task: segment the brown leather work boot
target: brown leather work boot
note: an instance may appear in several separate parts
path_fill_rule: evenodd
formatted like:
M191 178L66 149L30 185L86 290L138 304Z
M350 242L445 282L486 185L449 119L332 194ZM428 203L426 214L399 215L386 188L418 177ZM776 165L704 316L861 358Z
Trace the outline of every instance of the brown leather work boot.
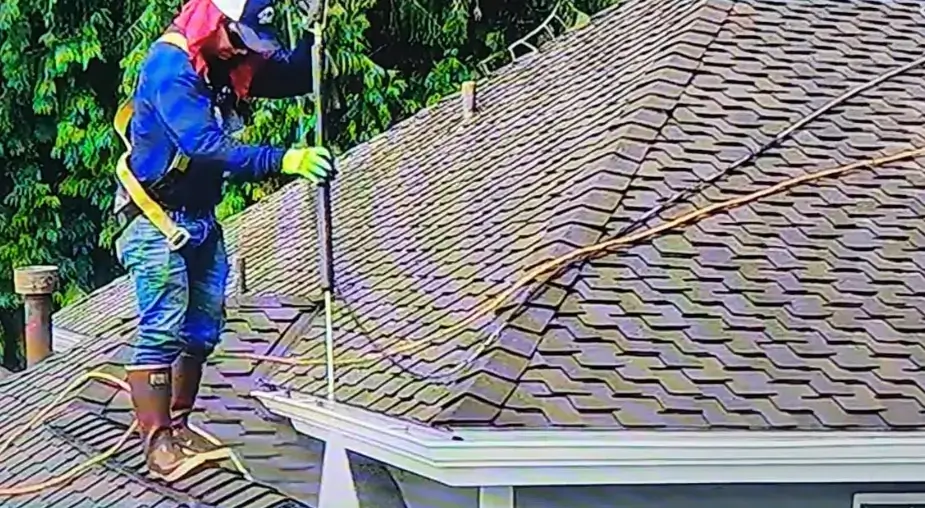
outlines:
M127 371L127 379L132 391L131 395L144 445L147 466L151 477L170 482L176 481L206 462L224 457L213 457L208 454L186 455L175 442L171 429L169 407L171 396L171 384L170 369L165 367L153 369Z
M189 417L193 410L200 386L203 366L201 361L189 356L181 355L173 369L173 392L171 402L172 423L173 435L176 443L188 453L209 453L222 448L191 429L188 423Z

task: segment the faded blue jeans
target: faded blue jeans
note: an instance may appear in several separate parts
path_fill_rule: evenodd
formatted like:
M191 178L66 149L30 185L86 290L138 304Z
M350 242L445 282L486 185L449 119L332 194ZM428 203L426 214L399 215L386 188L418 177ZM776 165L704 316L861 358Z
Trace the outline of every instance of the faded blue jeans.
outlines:
M116 241L116 253L119 261L128 271L134 284L140 320L135 341L133 355L126 370L146 370L170 366L182 354L204 361L216 348L224 322L224 295L229 270L221 227L212 217L187 221L176 213L169 213L176 222L189 230L191 237L187 245L175 252L169 251L166 237L141 215L128 224Z

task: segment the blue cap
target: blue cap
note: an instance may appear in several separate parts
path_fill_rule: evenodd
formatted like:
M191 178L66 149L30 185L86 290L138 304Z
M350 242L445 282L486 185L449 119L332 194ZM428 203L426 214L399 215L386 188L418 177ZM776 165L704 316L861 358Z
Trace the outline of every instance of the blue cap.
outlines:
M274 0L245 0L239 19L230 23L229 28L240 40L242 44L252 51L260 53L267 53L275 51L281 48L274 26L277 14Z

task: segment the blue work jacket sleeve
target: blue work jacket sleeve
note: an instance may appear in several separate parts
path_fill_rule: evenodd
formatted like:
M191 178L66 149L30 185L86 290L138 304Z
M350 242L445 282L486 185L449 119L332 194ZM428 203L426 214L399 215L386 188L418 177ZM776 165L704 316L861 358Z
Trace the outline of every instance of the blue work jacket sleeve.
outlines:
M266 98L284 98L305 95L312 92L312 53L313 35L301 40L293 50L279 50L267 57L253 77L249 92L251 96Z
M215 117L205 84L188 63L185 57L178 63L179 70L159 83L153 98L153 107L164 124L169 137L182 153L194 161L201 161L222 169L230 179L240 181L258 181L280 170L285 150L268 146L247 145L233 138L222 129Z

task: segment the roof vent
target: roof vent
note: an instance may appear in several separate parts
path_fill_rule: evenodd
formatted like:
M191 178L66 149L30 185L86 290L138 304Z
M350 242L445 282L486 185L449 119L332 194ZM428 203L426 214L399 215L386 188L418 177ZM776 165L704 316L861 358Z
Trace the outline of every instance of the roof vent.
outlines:
M463 115L466 120L471 119L477 111L476 88L476 82L471 80L463 83L461 89L461 95L463 111Z
M24 297L25 319L25 347L27 367L32 367L49 356L52 351L52 295L57 288L58 280L58 268L54 266L31 266L16 269L14 273L14 287L16 292Z

